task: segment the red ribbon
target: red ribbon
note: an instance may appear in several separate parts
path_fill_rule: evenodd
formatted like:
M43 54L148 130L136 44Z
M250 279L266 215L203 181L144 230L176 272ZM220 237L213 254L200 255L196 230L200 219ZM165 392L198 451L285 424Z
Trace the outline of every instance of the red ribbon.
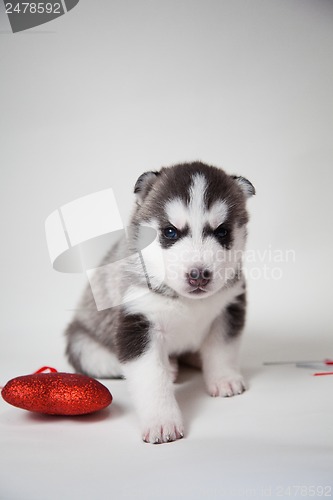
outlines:
M32 373L35 374L43 373L47 371L48 371L52 373L57 373L58 371L54 368L46 366L44 366L42 367L36 371Z

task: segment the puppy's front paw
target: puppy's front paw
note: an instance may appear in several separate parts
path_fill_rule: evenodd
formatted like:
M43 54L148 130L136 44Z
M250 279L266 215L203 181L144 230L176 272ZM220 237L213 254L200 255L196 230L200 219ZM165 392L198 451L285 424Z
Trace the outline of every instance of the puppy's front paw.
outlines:
M246 389L245 383L243 377L239 374L233 374L233 375L221 377L213 381L207 382L207 387L209 394L213 397L230 397L236 395L242 394Z
M142 436L143 441L147 443L156 444L160 444L174 441L180 439L184 437L184 428L181 419L168 420L164 420L160 420L145 427Z

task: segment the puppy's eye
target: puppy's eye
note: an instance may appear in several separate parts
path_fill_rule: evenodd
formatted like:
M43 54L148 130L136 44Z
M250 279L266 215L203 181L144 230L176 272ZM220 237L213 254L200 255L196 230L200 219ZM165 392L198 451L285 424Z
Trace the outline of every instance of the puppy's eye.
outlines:
M178 234L177 229L172 226L168 227L163 230L163 234L166 238L174 240L178 238Z
M222 225L220 225L214 232L215 236L220 239L222 239L226 237L228 233L227 229Z

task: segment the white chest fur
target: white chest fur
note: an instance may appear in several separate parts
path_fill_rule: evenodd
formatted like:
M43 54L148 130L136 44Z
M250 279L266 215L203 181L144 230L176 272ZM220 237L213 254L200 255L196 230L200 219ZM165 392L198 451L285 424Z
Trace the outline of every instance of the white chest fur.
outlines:
M233 301L234 297L242 292L242 282L235 284L232 288L223 289L208 298L196 299L190 299L181 297L174 299L150 292L132 302L128 302L125 306L128 313L145 315L152 325L157 335L162 337L167 350L169 354L179 354L183 352L197 350L200 346L204 338L208 333L213 322L228 304Z

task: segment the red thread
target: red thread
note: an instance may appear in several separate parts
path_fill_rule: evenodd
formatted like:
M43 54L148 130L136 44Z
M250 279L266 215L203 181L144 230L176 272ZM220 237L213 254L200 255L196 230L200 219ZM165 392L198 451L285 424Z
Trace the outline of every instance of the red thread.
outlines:
M44 366L37 370L38 371L33 372L33 374L37 374L42 373L48 371L52 373L57 373L58 371L54 368L46 366Z
M316 372L318 373L314 373L313 376L320 376L329 375L333 375L333 372ZM333 365L333 360L331 359L325 359L324 362L325 365Z

